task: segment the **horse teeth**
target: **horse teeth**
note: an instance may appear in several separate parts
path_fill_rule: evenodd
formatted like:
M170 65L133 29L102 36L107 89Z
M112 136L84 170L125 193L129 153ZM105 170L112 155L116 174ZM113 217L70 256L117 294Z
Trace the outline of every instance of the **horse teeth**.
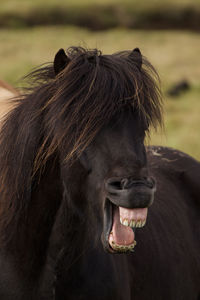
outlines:
M146 223L146 219L144 220L137 220L131 219L130 221L127 219L123 219L121 216L120 218L120 223L125 226L131 227L132 228L136 228L134 227L139 228L144 227Z
M128 219L124 219L122 222L123 225L125 226L129 226L129 224Z
M136 223L134 219L133 218L130 222L129 226L133 228L133 226L134 228Z
M133 243L134 244L128 245L119 245L112 241L112 248L117 251L120 252L129 252L127 251L133 252L133 250L136 244L137 244L135 240Z
M139 228L141 227L141 220L140 220L136 222L136 227Z
M145 219L142 223L142 226L140 227L144 227L146 223L146 221Z

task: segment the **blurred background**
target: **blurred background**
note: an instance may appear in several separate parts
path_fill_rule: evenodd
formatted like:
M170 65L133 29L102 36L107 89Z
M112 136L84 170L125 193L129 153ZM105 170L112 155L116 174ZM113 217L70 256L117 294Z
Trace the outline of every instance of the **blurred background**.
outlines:
M120 0L17 0L0 0L0 78L16 87L21 85L20 79L33 68L45 62L52 61L56 52L60 47L65 49L71 46L85 46L89 48L97 47L107 54L117 51L131 49L139 46L143 55L147 57L156 68L161 78L165 107L165 133L152 133L151 143L166 145L177 148L200 160L200 0Z

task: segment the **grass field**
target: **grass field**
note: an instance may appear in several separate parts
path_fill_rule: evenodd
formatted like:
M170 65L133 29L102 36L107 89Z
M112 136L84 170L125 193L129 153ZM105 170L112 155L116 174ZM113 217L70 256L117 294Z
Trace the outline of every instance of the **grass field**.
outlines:
M200 37L198 33L194 33L183 31L140 31L128 30L120 28L104 31L93 32L76 27L56 26L47 27L37 27L12 30L13 29L0 29L0 36L1 45L0 50L0 58L1 62L0 77L14 85L20 86L20 78L28 72L34 67L45 62L52 61L56 52L60 48L66 48L72 45L77 45L88 46L89 48L98 47L105 53L110 53L121 50L139 47L144 55L149 59L156 68L161 77L163 93L165 98L166 123L166 133L161 135L157 133L152 135L152 143L162 144L178 148L200 159L200 95L200 62L199 58L200 48ZM177 98L170 98L166 96L166 90L173 84L183 79L187 79L190 83L191 89Z

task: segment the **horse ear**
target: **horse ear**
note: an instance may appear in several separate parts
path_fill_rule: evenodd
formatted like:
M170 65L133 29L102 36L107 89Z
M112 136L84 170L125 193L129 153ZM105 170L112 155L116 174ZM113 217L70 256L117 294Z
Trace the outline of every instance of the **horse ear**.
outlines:
M56 75L62 71L67 65L70 61L70 60L63 49L60 49L55 56L54 61L54 69L55 75Z
M134 60L137 65L140 70L142 66L142 56L141 52L139 48L136 48L130 53L129 58Z

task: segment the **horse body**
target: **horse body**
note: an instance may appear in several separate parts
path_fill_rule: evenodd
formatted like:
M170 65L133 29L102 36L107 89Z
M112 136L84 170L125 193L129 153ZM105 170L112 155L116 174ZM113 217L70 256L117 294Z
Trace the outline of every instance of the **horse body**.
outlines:
M87 51L81 48L71 48L67 57L62 49L56 55L54 65L34 73L33 77L38 80L38 84L29 95L21 96L18 104L10 113L4 123L0 138L0 169L1 191L0 232L0 296L2 300L99 299L138 299L142 300L151 299L186 299L197 300L200 294L199 229L199 184L200 164L189 156L172 149L157 147L145 147L143 142L150 125L157 126L162 120L162 106L160 101L158 88L150 73L155 72L150 64L143 59L139 50L104 56L97 51Z

